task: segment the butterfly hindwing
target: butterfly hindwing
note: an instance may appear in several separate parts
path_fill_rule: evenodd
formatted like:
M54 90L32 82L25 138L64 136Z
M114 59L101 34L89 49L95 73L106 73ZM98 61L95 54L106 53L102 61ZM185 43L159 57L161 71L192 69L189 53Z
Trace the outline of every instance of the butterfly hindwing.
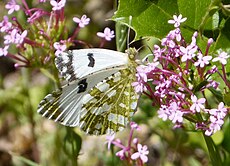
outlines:
M42 116L46 117L67 126L76 126L79 124L79 120L81 113L82 106L82 102L84 102L83 98L88 92L91 89L98 83L96 82L103 80L110 75L118 71L116 70L112 70L110 71L93 75L91 75L87 78L82 79L79 81L74 81L64 86L60 89L56 91L51 94L48 94L40 103L38 107L38 113L42 114Z
M130 85L133 81L134 76L129 69L124 69L112 75L100 82L94 87L89 91L88 96L90 96L91 100L87 100L87 102L83 105L82 109L84 113L81 115L80 122L80 128L84 131L89 134L99 135L106 134L111 134L115 132L123 130L131 119L129 118L133 115L137 105L137 101L139 96L134 90L134 88Z

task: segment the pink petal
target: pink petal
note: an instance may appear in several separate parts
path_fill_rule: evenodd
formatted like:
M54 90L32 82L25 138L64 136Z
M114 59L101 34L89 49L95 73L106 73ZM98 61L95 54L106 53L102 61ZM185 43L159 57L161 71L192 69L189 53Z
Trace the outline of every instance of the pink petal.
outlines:
M140 157L140 154L141 153L137 152L131 155L131 159L135 160Z

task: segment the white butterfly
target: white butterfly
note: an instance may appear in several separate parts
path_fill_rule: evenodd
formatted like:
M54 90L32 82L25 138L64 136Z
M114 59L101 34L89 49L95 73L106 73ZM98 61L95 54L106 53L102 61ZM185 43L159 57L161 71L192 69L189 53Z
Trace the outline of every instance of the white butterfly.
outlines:
M128 49L126 53L104 49L92 48L94 49L86 49L74 50L63 53L56 57L55 62L57 68L61 76L65 78L69 83L55 92L46 96L40 103L38 107L38 112L43 116L67 126L73 127L77 126L87 133L96 135L109 134L123 130L130 120L136 109L137 103L139 96L131 85L135 80L137 62L135 60L136 49Z

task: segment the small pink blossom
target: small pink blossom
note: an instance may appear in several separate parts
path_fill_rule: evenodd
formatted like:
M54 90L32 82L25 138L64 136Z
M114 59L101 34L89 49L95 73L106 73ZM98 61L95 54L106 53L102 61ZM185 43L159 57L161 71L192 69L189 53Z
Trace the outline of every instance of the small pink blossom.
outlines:
M4 44L11 44L9 43L16 44L22 44L24 40L27 35L27 30L24 30L20 35L20 33L17 29L13 29L9 34L4 36Z
M21 34L19 33L16 34L15 39L15 44L22 44L24 40L27 35L27 30L24 30Z
M10 22L9 21L7 16L5 16L4 15L3 20L4 21L0 22L0 30L1 32L5 32L9 31L12 27L12 23Z
M134 122L130 122L130 125L132 129L140 130L140 128L138 124Z
M105 38L105 40L110 41L111 41L111 39L115 37L114 32L113 30L110 30L107 26L104 30L104 32L97 32L97 36L102 37L100 38Z
M113 139L114 141L115 135L116 134L111 134L113 135L107 135L106 138L106 143L108 143L108 151L110 149Z
M198 98L194 95L192 95L191 98L193 104L192 105L190 108L190 110L198 112L200 112L200 110L205 108L204 105L204 104L206 100L205 98L196 99Z
M181 13L179 16L173 15L173 20L168 20L169 25L170 24L174 24L175 29L176 28L179 27L181 23L186 21L188 19L186 17L184 18L183 19Z
M119 151L116 153L116 157L117 156L122 160L126 159L125 158L125 151L123 149Z
M178 105L179 104L175 102L171 102L173 103L170 103L169 109L170 113L168 116L169 120L173 121L171 122L174 123L182 123L183 121L183 114L185 113L183 113Z
M227 114L227 107L226 109L223 102L220 102L217 109L204 110L210 114L210 115L209 119L211 123L210 123L208 128L205 132L205 135L209 136L220 130L222 126L224 123L224 119Z
M197 63L196 61L194 64L196 66L200 66L202 68L206 65L208 65L210 60L212 59L212 56L204 56L200 53L199 52L197 57L198 57Z
M57 56L66 50L67 46L66 46L65 42L61 41L62 42L55 42L53 45L56 50L55 55Z
M20 6L17 4L15 0L12 0L6 4L5 7L5 8L9 10L8 13L9 14L11 14L15 11L19 11L20 10Z
M138 152L137 152L133 154L132 153L131 159L135 160L139 158L141 159L143 163L146 163L148 161L148 157L147 156L149 153L148 149L146 145L142 146L141 144L137 144L137 148Z
M218 119L222 119L226 116L227 112L227 109L225 107L223 102L220 102L218 106L218 109L213 109L209 110L209 113L214 116L218 118Z
M62 0L58 2L55 0L51 0L50 3L53 7L52 10L55 11L60 10L65 6L66 0Z
M190 45L186 47L186 48L182 46L180 46L180 51L182 52L182 56L181 60L182 62L186 62L187 60L191 60L194 56L195 58L195 53L197 50L197 46Z
M214 62L219 61L222 65L226 65L227 63L227 59L230 57L226 52L222 51L221 53L220 51L218 57L215 57L212 61Z
M72 18L74 19L72 20L80 25L78 26L82 28L89 24L90 20L91 19L86 17L88 16L84 15L80 18L80 19L76 17Z
M158 115L158 117L162 119L164 121L166 121L167 120L170 113L167 106L165 105L161 105L160 109L157 111Z
M139 81L135 81L137 82L134 82L131 84L134 88L137 93L147 91L147 89L144 82Z
M39 0L40 3L42 3L46 2L46 0Z
M9 45L5 46L4 48L0 48L0 56L5 56L9 53L8 52Z

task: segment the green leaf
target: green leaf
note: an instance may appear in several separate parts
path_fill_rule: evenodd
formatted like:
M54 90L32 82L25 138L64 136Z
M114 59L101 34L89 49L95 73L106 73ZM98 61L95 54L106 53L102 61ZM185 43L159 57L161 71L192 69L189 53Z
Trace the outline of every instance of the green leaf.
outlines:
M190 43L192 34L197 30L200 34L197 42L204 53L208 38L213 38L216 42L212 46L210 52L214 51L220 48L229 48L230 42L229 38L230 34L230 29L229 16L227 12L224 12L227 10L220 0L204 0L200 1L192 0L150 0L120 0L119 2L118 9L112 19L117 22L123 23L131 27L135 31L136 35L134 41L144 38L151 37L155 37L161 39L167 35L170 30L174 29L173 25L168 24L168 20L172 19L172 16L182 14L183 17L187 17L186 22L182 23L180 28L183 36L186 41ZM132 16L132 20L131 25L129 23L129 16Z
M225 22L224 20L224 26L221 30L219 35L216 41L216 46L215 44L216 49L226 49L230 47L230 21L228 18Z
M223 99L224 103L228 106L230 106L230 92L228 92L223 95Z
M221 160L221 159L218 148L213 141L211 137L204 135L204 134L203 132L203 136L205 140L208 150L210 158L212 162L212 165L215 166L213 165L217 166L221 166L222 165Z
M229 142L230 138L230 116L228 119L227 118L225 123L226 127L224 130L224 139L222 143L222 147L228 152L230 153L230 140Z
M174 0L161 0L157 1L145 0L120 0L119 3L118 10L115 14L112 19L116 21L124 23L129 26L129 16L132 16L132 21L130 26L133 28L136 33L135 40L141 39L143 37L153 36L159 38L160 38L164 37L172 28L173 30L173 26L167 23L168 20L171 19L173 14L178 13L177 10L177 2L176 4Z
M66 128L66 133L67 131L64 141L64 149L65 153L69 156L72 156L76 161L77 156L78 156L81 149L82 141L81 137L76 133L73 130L73 128L67 127Z
M208 88L211 92L216 98L219 102L223 101L223 97L221 92L211 87L209 88Z

